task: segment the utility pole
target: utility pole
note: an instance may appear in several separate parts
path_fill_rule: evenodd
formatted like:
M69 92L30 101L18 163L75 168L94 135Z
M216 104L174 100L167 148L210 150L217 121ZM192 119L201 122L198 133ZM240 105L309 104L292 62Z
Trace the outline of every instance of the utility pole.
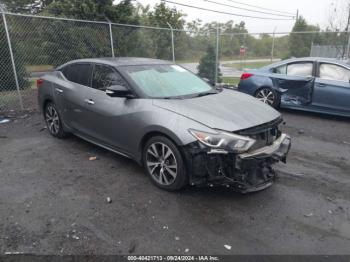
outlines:
M169 27L171 31L171 36L172 52L172 60L174 64L175 62L175 53L174 38L174 32L173 28L170 23L167 22L167 24Z
M5 31L10 55L12 66L14 77L15 82L19 100L19 103L22 110L24 109L23 104L22 97L20 91L20 87L17 72L12 46L10 37L9 30L7 23L6 17L4 12L2 12L2 8L1 8L3 24L4 24Z
M348 33L348 39L346 51L346 57L348 61L349 59L350 43L350 29L349 31L350 27L349 29L350 23L350 4L348 4L348 13L349 11L348 17L346 29L345 31ZM344 59L344 55L343 53L343 57Z
M215 61L216 59L215 64L215 84L217 84L218 80L218 76L219 64L220 60L219 62L219 45L220 31L219 26L217 23L216 34L216 52L215 52L216 54Z
M275 39L275 34L277 26L276 28L275 26L273 33L272 45L271 52L271 64L273 62L274 54Z
M300 19L299 18L299 9L297 9L296 14L296 20Z

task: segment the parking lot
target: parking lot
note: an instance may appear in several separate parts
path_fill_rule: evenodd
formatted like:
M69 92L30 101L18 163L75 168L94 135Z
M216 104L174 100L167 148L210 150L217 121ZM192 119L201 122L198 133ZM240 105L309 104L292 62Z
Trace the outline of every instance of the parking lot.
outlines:
M277 167L279 177L273 186L264 191L245 195L237 194L226 188L197 188L189 187L179 192L171 193L160 190L153 185L140 167L132 161L88 143L76 137L60 140L51 137L44 126L41 116L36 112L11 119L10 123L0 124L0 253L13 252L41 254L236 254L348 254L350 245L350 125L349 119L282 110L286 124L283 129L292 136L292 148L286 165L280 163ZM97 156L96 160L88 159Z

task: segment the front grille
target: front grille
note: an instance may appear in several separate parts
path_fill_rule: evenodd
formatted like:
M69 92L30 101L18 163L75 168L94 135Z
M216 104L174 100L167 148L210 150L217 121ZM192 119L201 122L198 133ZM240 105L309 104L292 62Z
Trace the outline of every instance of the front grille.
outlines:
M238 131L237 133L244 136L248 136L256 140L256 142L252 147L250 150L258 149L259 148L270 145L278 138L280 137L281 133L278 126L283 121L281 117L277 119L272 121L268 123L251 128Z

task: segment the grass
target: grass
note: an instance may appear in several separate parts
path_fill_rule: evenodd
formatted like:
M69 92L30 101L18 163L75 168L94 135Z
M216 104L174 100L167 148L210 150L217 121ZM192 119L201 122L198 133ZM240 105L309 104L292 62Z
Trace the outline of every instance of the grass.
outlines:
M39 72L48 71L54 68L52 65L29 65L25 66L26 71L29 72Z
M38 79L31 79L30 81L30 85L31 89L36 89L37 88L36 85L36 80Z
M198 63L200 60L200 58L189 58L185 59L180 59L175 61L176 64L191 63Z
M260 62L256 62L242 61L242 63L234 63L224 64L225 67L229 67L233 68L237 70L248 69L255 69L271 64L271 62L269 61Z
M15 90L11 90L13 91L4 91L0 92L0 111L2 107L8 105L17 104L19 100L17 91Z
M197 57L199 58L192 58L182 59L176 60L177 65L178 64L187 63L199 63L199 62L201 58L202 57ZM227 61L235 60L239 60L239 58L225 57L221 57L220 60L220 62Z
M14 89L7 91L1 91L0 94L0 109L4 107L6 108L8 104L9 105L17 105L19 101L18 93L15 87ZM25 92L27 92L27 90L32 90L37 88L36 85L36 79L30 79L29 83L31 88L21 89L20 90L21 95L24 95Z
M180 64L183 63L198 63L203 55L205 55L205 53L204 52L202 56L182 59L176 59L176 63ZM231 61L233 60L237 61L241 60L241 57L237 56L221 56L219 60L220 60L220 63L227 61ZM257 57L253 56L251 57L245 57L246 60L263 59L270 59L270 57ZM260 62L263 63L268 63L264 65L267 65L271 63L271 62L267 61L269 62ZM276 62L276 58L275 57L274 62ZM259 62L255 62L255 63L259 64ZM247 63L251 64L249 61Z
M226 83L232 85L237 86L240 80L240 78L238 77L222 77L222 79L223 81L221 82Z

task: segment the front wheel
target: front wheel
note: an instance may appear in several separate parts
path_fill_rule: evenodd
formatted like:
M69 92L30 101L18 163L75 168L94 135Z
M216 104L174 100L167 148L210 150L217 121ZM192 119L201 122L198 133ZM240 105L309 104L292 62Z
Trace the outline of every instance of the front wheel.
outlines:
M172 141L165 137L161 136L155 136L148 140L144 148L143 153L143 163L145 168L153 183L160 188L170 191L178 190L185 186L188 182L185 165L180 152L177 147Z
M270 88L267 87L259 89L255 94L255 97L259 100L275 108L276 108L279 106L280 102L280 95L274 90Z

